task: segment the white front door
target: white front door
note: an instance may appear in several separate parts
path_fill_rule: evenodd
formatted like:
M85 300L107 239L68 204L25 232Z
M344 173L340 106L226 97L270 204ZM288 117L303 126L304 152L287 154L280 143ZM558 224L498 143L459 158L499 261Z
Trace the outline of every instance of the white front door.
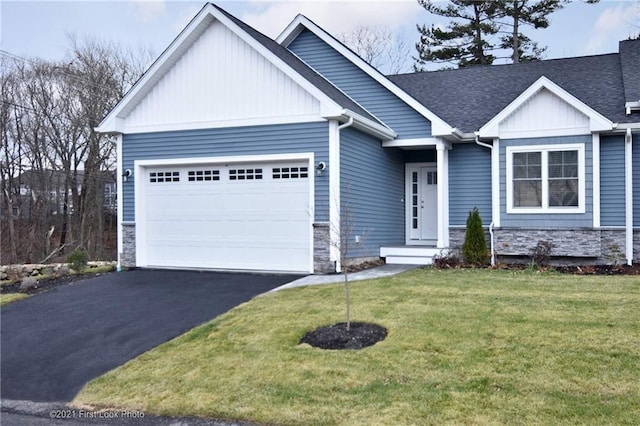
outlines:
M438 212L437 199L437 168L435 164L431 163L406 164L406 203L407 209L406 216L408 244L435 244L437 240L437 216Z

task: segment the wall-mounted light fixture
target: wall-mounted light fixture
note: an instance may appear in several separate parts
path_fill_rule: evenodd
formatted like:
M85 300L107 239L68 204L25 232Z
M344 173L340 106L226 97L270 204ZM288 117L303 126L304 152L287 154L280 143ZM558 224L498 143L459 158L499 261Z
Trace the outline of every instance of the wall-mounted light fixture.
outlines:
M317 175L317 176L321 176L323 171L326 169L326 163L324 162L319 162L316 167Z
M127 170L124 170L122 175L124 183L125 182L127 182L129 178L133 175L133 172L129 169L125 169Z

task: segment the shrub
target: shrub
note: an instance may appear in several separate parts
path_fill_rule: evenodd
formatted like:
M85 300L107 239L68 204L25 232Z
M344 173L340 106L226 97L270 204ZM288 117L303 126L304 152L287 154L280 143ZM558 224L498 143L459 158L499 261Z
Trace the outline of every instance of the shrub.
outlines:
M531 254L532 265L534 266L543 267L547 266L551 255L552 250L555 245L550 241L540 240L534 248L532 249Z
M469 214L466 224L466 230L464 243L462 249L463 258L467 263L478 266L483 266L487 264L488 258L487 244L486 243L482 222L478 209L474 208Z
M82 272L87 266L88 260L88 256L85 251L80 249L76 249L67 256L67 261L70 265L72 269L78 272Z
M452 251L447 250L443 250L433 257L433 262L434 266L441 269L445 269L458 268L461 263L459 257Z

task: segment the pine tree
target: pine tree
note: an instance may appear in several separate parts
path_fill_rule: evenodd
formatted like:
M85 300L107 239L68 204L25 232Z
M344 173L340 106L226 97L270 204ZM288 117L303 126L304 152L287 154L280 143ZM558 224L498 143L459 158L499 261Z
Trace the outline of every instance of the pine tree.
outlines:
M474 65L487 65L492 64L495 58L491 52L496 47L488 42L489 38L496 35L499 29L495 19L497 11L497 4L493 1L463 0L453 0L445 7L436 6L432 0L417 0L429 13L453 19L444 30L435 25L428 26L422 25L417 26L420 36L420 41L415 45L418 53L414 67L415 71L424 71L423 65L431 62L442 63L451 63L459 67L464 67Z
M478 209L474 207L474 208L469 214L466 224L466 230L465 239L462 250L464 259L467 263L478 266L483 266L487 264L488 256L487 247L481 218Z

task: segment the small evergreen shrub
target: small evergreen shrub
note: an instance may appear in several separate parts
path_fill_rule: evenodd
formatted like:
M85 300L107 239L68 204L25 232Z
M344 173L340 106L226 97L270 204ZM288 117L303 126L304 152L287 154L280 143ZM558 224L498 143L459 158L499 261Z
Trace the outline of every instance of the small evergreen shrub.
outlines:
M85 251L80 249L76 249L67 256L67 261L72 269L78 272L82 272L86 269L88 262L88 256Z
M462 249L463 259L469 264L477 266L483 266L487 264L488 260L488 252L481 218L478 209L474 207L474 208L469 214L466 224L465 240Z

